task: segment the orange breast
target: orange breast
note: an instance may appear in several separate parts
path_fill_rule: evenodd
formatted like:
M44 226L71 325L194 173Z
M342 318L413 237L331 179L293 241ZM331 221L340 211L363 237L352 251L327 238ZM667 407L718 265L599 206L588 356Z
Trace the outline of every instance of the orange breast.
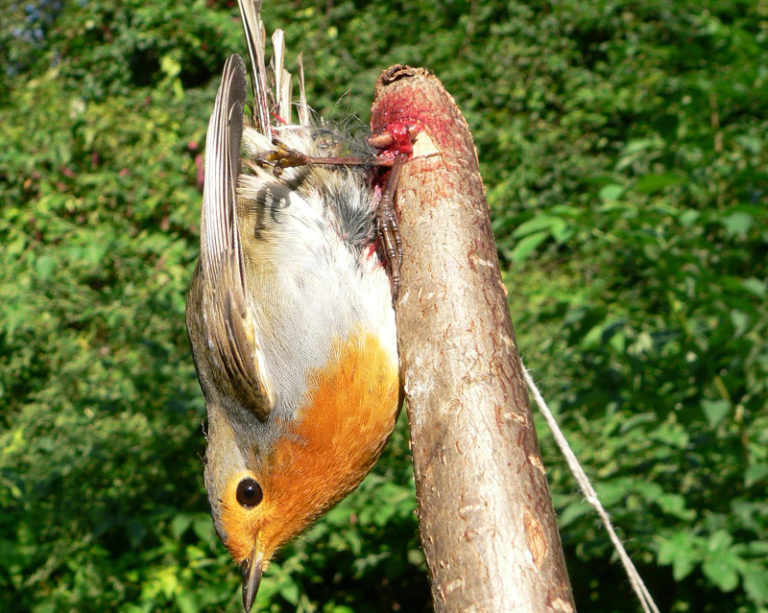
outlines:
M326 367L311 373L307 406L300 413L298 422L277 446L271 459L265 490L273 493L274 511L279 514L280 534L272 534L273 546L277 547L302 529L311 521L354 489L371 469L393 429L398 409L399 383L397 366L373 334L355 333L343 341L336 342L331 353L332 359Z

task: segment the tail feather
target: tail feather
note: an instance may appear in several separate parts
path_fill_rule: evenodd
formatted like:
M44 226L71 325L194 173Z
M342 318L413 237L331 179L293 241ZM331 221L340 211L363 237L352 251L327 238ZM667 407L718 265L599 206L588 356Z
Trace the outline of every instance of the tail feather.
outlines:
M299 98L298 113L300 126L310 126L310 116L309 107L307 103L305 86L303 60L303 54L300 52L297 59L298 67Z
M291 103L292 91L291 74L284 68L285 58L285 38L283 30L277 28L272 35L272 41L274 52L271 65L273 71L274 79L275 109L279 117L288 124L292 123L291 116Z
M262 0L238 0L242 20L251 63L252 83L254 98L254 121L256 129L271 141L272 137L271 119L273 112L283 123L292 124L293 93L292 74L285 69L285 35L282 29L276 29L271 37L273 56L269 64L269 73L266 62L266 30L260 15ZM306 96L302 53L298 57L298 75L299 99L297 107L299 125L310 126L310 112Z
M254 97L254 121L257 129L271 140L271 133L267 74L265 60L266 30L260 15L262 0L238 0L242 20L251 64L252 76L252 85Z

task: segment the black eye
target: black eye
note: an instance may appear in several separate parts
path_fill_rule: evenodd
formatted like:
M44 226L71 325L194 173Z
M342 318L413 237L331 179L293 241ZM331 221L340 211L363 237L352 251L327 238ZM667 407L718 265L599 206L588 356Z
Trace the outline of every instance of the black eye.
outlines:
M249 509L255 507L262 501L263 495L262 489L254 479L246 478L241 480L237 487L236 496L238 503L245 508Z

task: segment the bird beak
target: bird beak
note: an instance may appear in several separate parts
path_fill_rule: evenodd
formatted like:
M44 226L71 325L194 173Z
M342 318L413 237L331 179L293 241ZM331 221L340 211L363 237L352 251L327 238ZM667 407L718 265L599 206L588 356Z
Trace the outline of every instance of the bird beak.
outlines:
M251 557L244 561L242 565L243 577L243 584L242 588L243 602L246 612L250 612L260 584L262 573L263 554L254 547Z

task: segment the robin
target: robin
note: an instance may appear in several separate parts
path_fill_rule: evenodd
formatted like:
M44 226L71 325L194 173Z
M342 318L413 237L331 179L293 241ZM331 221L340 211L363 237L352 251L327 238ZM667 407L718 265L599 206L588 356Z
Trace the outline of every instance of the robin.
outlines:
M275 551L353 490L372 468L393 429L398 410L400 390L391 276L396 276L398 248L391 212L383 212L379 200L391 201L391 186L380 199L372 186L370 166L376 151L353 151L348 138L328 124L312 122L300 82L299 124L292 125L280 52L273 62L274 91L267 91L259 3L239 2L252 64L255 95L253 125L243 125L247 70L237 54L228 59L208 127L201 226L201 252L188 295L186 324L208 415L205 483L217 533L243 572L243 603L249 612L264 571Z

